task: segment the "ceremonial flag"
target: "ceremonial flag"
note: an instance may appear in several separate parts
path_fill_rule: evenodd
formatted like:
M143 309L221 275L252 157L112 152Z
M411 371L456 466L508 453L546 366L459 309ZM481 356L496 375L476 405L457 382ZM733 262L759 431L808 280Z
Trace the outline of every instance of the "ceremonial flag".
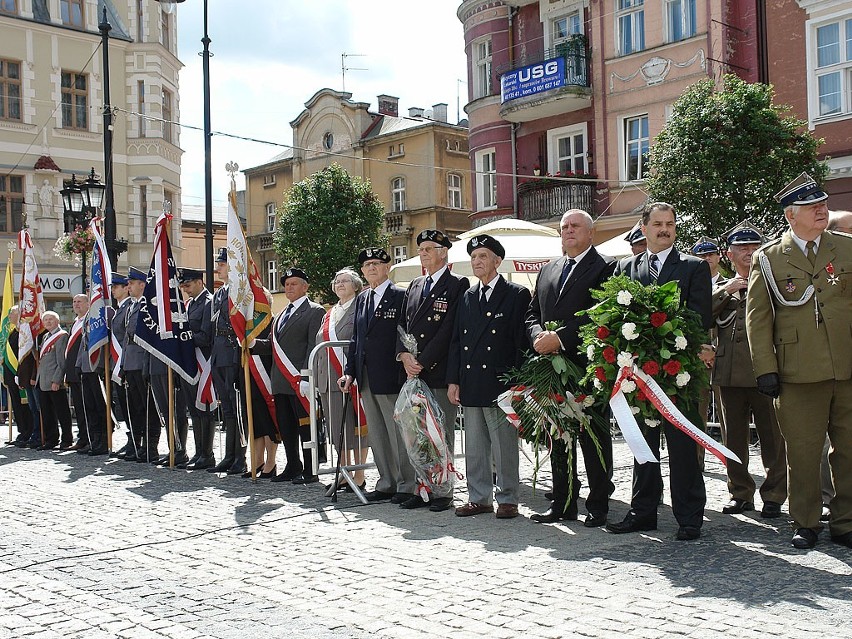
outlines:
M18 241L19 248L23 251L23 271L19 299L19 339L18 362L34 349L34 338L42 331L41 316L45 309L43 293L33 249L33 245L29 230L25 228L19 232Z
M17 369L17 354L13 352L8 343L8 339L11 328L11 323L9 317L11 308L14 304L13 279L13 267L10 253L10 258L7 264L3 290L2 311L0 314L0 355L11 371L16 373Z
M89 302L88 321L89 325L88 342L88 354L93 367L96 363L100 354L100 348L109 343L110 335L108 320L108 313L110 308L111 282L112 269L103 238L98 228L98 218L93 218L90 223L90 229L95 239L91 275L91 284L89 294Z
M135 341L150 354L163 362L189 383L195 384L199 377L192 332L178 286L175 263L167 230L172 216L164 212L158 219L155 228L154 250L145 288L137 318Z

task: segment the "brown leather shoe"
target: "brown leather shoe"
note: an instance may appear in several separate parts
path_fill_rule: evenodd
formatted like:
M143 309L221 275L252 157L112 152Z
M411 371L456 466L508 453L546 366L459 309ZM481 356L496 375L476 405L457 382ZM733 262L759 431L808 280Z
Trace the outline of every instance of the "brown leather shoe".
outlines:
M514 518L518 516L518 508L516 504L499 504L496 513L496 518Z
M455 511L456 516L462 517L466 517L474 515L493 512L493 505L489 504L479 504L470 502L456 508Z

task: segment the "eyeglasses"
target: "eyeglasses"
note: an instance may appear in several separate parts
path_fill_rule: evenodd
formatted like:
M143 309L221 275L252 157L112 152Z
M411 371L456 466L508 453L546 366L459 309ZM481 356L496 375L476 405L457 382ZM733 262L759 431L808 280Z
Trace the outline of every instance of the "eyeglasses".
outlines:
M441 249L446 247L419 247L418 249L418 253L421 254L429 254L433 252Z
M362 264L362 268L366 268L377 267L385 263L378 260L374 260L372 261L368 261Z
M347 279L343 280L336 280L331 283L335 286L343 284L351 284L354 282L350 279Z

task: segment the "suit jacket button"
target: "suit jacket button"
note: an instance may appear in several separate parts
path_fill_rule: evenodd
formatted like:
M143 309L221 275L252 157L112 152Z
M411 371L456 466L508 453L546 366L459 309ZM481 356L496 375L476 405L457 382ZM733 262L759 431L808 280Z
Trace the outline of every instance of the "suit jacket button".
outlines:
M469 350L468 347L469 346L464 346L464 350L466 351Z
M496 330L494 329L491 330L492 334L496 334Z
M425 338L425 334L421 334L420 337L421 339Z
M491 348L489 345L487 348L487 351L490 351L491 349Z
M469 369L472 367L468 364L467 366L466 364L466 368Z
M493 314L491 312L487 312L486 315L488 317L489 317Z
M487 367L486 364L483 364L482 367L484 369L488 368Z

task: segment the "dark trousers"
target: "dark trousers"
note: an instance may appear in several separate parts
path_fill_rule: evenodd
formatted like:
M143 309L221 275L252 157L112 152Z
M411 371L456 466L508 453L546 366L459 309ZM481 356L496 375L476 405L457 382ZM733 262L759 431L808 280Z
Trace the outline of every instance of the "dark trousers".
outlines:
M174 407L176 450L183 450L186 443L184 434L188 429L186 406L184 394L181 390L181 384L188 384L184 381L178 381L176 374L173 384L175 390ZM169 403L168 390L168 375L155 374L151 376L150 383L154 401L163 424L168 428Z
M148 383L144 378L141 370L125 371L126 388L131 430L133 438L143 453L147 452L149 456L156 456L161 432L161 422Z
M107 449L106 414L106 406L104 398L104 392L99 374L94 372L87 373L83 372L81 376L81 385L86 424L88 428L89 443L92 451L102 452Z
M612 436L607 428L603 433L597 435L602 450L599 456L597 448L588 433L583 431L578 438L583 455L589 486L589 494L586 500L586 508L589 513L599 516L608 514L609 499L615 488L612 481L613 465ZM554 441L551 453L551 465L553 476L553 489L552 506L555 511L577 514L577 500L581 483L577 475L577 451L576 442L572 443L572 461L570 468L573 488L569 496L569 485L567 445L564 441Z
M274 397L278 424L287 459L286 473L297 473L300 467L305 476L313 475L312 458L310 450L304 448L300 456L299 438L304 443L310 441L310 434L309 417L298 398L294 395L275 394ZM303 457L303 462L299 460Z
M15 384L14 379L5 379L6 383L10 405L14 415L18 433L17 439L21 441L25 441L29 439L32 434L33 428L33 417L28 404L24 404L22 401L19 387Z
M72 421L66 390L62 389L55 391L41 391L41 399L42 417L44 425L45 443L60 442L60 427L61 429L61 443L69 445L73 442Z
M241 369L235 366L214 366L211 370L214 388L219 401L223 419L232 418L237 419L237 405L235 386L238 380L242 378Z
M89 439L85 414L85 410L83 404L83 397L82 382L70 382L71 398L78 430L78 441L82 447L89 444Z
M669 452L670 486L673 513L680 526L688 526L701 527L706 499L706 491L697 453L697 444L687 435L664 420L660 428L648 428L645 434L645 438L653 454L659 459L660 441L660 430L664 431ZM649 462L641 465L634 461L633 488L631 503L631 510L640 518L656 518L657 510L661 496L662 485L660 464ZM693 424L700 423L700 418L694 410L684 414Z

